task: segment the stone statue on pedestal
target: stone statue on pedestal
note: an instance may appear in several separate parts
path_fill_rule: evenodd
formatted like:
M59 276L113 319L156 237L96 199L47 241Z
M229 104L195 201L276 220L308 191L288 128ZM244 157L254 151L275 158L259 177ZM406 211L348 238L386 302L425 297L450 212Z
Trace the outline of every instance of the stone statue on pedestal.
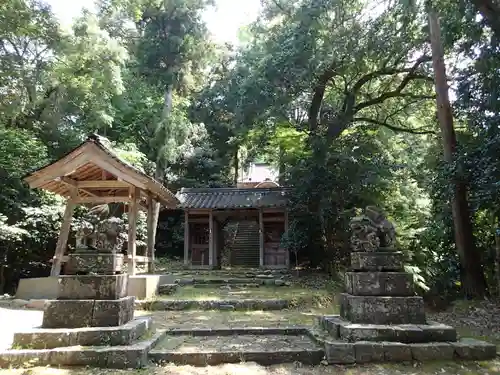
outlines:
M100 252L121 253L124 244L127 239L126 228L124 221L120 218L113 217L100 221L96 226L96 229L93 235L93 246Z
M79 227L76 234L76 248L74 253L69 255L66 271L67 274L114 274L121 273L124 260L122 249L127 237L125 222L121 219L116 217L103 217L106 215L97 215L91 210L85 221Z
M353 218L350 223L351 235L351 244L354 252L372 252L377 251L381 248L393 248L396 244L396 233L394 225L387 219L382 211L377 208L369 205L364 211L364 214Z

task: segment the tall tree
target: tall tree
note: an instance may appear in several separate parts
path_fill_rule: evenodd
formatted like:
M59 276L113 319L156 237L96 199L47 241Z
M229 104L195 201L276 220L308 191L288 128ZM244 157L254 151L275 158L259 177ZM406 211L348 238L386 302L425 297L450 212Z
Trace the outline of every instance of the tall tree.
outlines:
M467 184L459 178L452 182L454 186L454 193L451 201L455 234L456 247L463 267L464 277L464 291L468 297L483 297L487 288L480 256L476 249L467 198ZM456 142L456 137L453 125L453 116L448 95L448 88L439 21L436 13L431 9L429 13L429 26L432 49L435 84L437 96L437 111L441 129L444 153L444 160L451 165L455 162Z
M152 0L148 1L132 0L113 0L101 3L101 18L106 18L108 22L104 22L111 31L120 34L122 30L123 22L109 22L109 14L125 15L135 23L138 38L128 46L133 56L133 64L130 64L130 78L138 84L142 91L147 90L150 94L157 90L163 96L161 108L151 116L140 133L141 149L147 150L147 156L156 164L154 175L159 181L163 181L168 169L167 162L174 162L175 150L182 144L187 132L186 126L189 121L179 121L179 116L175 116L175 107L176 93L186 96L199 84L198 80L211 50L208 31L201 17L202 12L212 2L208 0ZM153 213L157 224L160 204L156 202ZM179 104L184 101L179 96Z

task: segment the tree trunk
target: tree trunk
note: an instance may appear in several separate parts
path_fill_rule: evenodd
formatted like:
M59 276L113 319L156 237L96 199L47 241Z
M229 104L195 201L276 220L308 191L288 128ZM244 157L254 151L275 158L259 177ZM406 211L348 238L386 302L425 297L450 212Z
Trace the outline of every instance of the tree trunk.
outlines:
M496 295L500 297L500 214L494 214L494 222L493 227L495 238L495 268L494 266L495 274L495 281Z
M467 185L458 179L454 179L454 194L452 198L452 213L454 225L455 239L457 250L463 270L463 289L467 297L472 298L483 297L486 292L486 284L480 255L476 248L472 225L470 218L467 196ZM456 137L453 125L453 117L449 100L445 66L438 19L436 14L430 9L429 16L430 35L432 50L432 56L435 79L435 86L437 97L437 111L441 130L444 153L444 160L449 164L453 164L456 145Z
M236 187L238 182L239 174L239 154L238 156L239 151L239 147L237 144L235 149L233 159L234 177L233 184L234 182L234 187Z
M160 121L163 122L167 121L170 115L172 107L173 85L168 85L165 90L164 99L164 104L162 113ZM165 176L165 169L163 163L163 155L159 154L161 147L157 150L155 150L156 154L156 160L155 179L163 184ZM152 235L154 239L154 243L156 243L156 236L158 224L159 215L160 207L160 202L155 200L154 202L152 214L153 214L153 226Z
M279 146L279 151L278 170L278 183L282 186L285 182L285 168L286 170L285 163L285 154L284 149L280 144Z
M6 279L5 276L5 267L4 265L0 265L0 293L3 294L5 290Z

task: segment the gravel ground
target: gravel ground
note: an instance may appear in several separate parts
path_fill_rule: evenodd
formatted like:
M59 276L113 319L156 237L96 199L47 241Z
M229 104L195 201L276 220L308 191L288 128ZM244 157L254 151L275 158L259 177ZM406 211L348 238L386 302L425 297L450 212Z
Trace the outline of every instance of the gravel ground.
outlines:
M496 361L485 363L478 363L470 362L465 364L459 363L434 363L423 365L391 365L351 366L303 366L298 363L265 367L252 363L230 364L218 366L199 367L166 365L161 367L151 367L139 370L83 369L63 369L59 369L43 367L19 370L0 370L0 375L141 375L145 374L158 375L335 375L466 375L487 375L500 374L500 362Z
M137 375L142 374L165 375L276 375L395 375L403 374L412 375L422 374L427 375L487 375L500 374L500 360L483 363L470 362L466 363L442 363L438 362L426 364L400 365L387 364L379 365L346 367L342 366L321 366L311 367L292 364L265 367L250 363L200 368L188 366L175 366L171 365L140 370L76 369L58 369L45 367L41 368L0 370L0 375ZM500 344L500 301L464 302L456 302L453 307L444 312L428 312L429 319L449 324L457 328L458 332L464 336L472 336ZM0 349L9 347L14 332L41 325L43 312L34 310L0 308ZM236 319L234 323L249 325L250 321L256 321L255 312L247 315L243 314ZM200 321L198 325L202 326L211 321L211 312L205 312L198 317ZM166 316L156 323L160 326L169 325L167 320L174 320L178 319L188 323L179 317ZM263 319L275 323L284 323L281 317L270 316ZM234 321L221 318L219 324L224 325ZM302 322L302 318L297 318L297 323Z

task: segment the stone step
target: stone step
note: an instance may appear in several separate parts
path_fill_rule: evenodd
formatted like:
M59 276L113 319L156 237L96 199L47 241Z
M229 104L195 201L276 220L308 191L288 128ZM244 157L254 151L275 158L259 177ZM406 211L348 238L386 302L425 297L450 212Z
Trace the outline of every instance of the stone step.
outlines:
M174 284L183 285L206 285L207 287L225 285L230 284L234 285L239 284L253 284L277 286L288 286L291 284L284 279L286 278L276 278L272 275L257 275L260 277L248 278L192 278L176 279Z
M227 290L236 289L255 288L259 288L263 286L263 284L259 283L246 283L232 284L228 284L224 283L224 284L217 285L211 284L196 284L192 286L195 288L202 288L200 289L218 287L222 289L229 289Z
M53 348L74 346L78 345L83 346L104 346L108 345L115 346L129 345L147 332L151 326L152 318L147 317L135 319L123 325L114 327L95 327L75 328L71 329L65 328L56 328L52 329L42 328L36 328L23 332L15 332L13 340L13 347L18 348L43 349L53 349Z
M270 329L268 330L260 328L255 329L238 328L221 331L203 333L192 331L177 332L175 335L168 333L148 355L153 362L160 363L168 362L180 365L205 366L210 365L218 365L226 363L255 362L261 365L268 365L298 361L302 363L312 365L319 364L324 356L324 350L308 333L303 330Z
M151 301L136 301L135 308L140 310L159 311L203 310L222 310L226 311L239 310L282 310L288 308L291 303L289 300L283 299L238 299L216 300L176 300L158 299Z
M179 287L179 284L162 284L158 286L158 288L157 293L160 295L171 295L176 293Z
M239 284L247 284L252 283L250 284L269 285L277 285L281 286L285 282L284 279L277 278L271 277L263 277L259 278L248 278L238 279L234 278L230 279L193 279L193 285L207 285L211 286L216 285L225 285L230 284L234 285Z
M332 316L322 316L318 317L318 326L328 332L332 338L350 342L363 341L390 341L408 343L443 342L451 342L457 340L457 334L455 328L436 322L431 322L421 325L404 324L398 325L353 324L344 320L338 315Z
M232 269L216 270L190 270L178 271L171 273L179 276L188 276L193 277L197 276L206 275L211 277L228 278L237 278L254 277L258 274L268 274L279 275L290 274L290 270L286 269L265 269L257 267L237 267Z
M160 332L150 337L141 338L129 345L119 346L77 346L61 347L50 349L12 349L0 351L0 368L21 367L25 367L27 363L33 366L83 366L118 369L139 368L145 367L148 363L148 353L151 349L160 339L164 337L164 332Z
M350 343L343 341L329 340L325 340L324 344L326 360L330 364L360 364L374 362L404 362L415 361L422 362L439 360L446 361L450 361L454 359L461 360L490 360L496 358L496 346L492 344L477 340L468 338L464 338L456 342L444 342L414 343L408 344L397 342L379 342L361 341Z
M211 329L213 328L173 328L166 331L166 334L171 336L180 335L203 336L220 336L243 335L311 335L309 327L303 326L281 326L279 327L228 327Z

